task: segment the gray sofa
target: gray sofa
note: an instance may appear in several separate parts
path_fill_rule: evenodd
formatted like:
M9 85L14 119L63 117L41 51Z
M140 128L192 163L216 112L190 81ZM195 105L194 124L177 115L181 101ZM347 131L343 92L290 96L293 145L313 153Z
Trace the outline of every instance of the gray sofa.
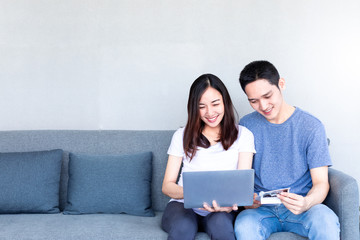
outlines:
M99 131L48 130L44 131L0 131L0 152L16 152L60 149L64 150L61 174L59 209L63 210L66 203L67 195L68 170L69 152L93 154L110 154L131 153L149 151L153 153L151 193L152 197L152 207L155 212L155 217L143 217L124 214L100 214L66 215L61 213L49 214L0 214L0 239L47 239L62 239L67 240L74 239L166 239L167 235L160 227L162 213L169 199L160 191L167 160L167 149L174 131L128 131L124 130L112 131ZM331 188L330 192L325 202L339 216L341 225L341 239L350 240L359 240L359 209L358 186L354 178L331 168L329 172ZM278 233L271 235L270 239L306 239L291 233ZM199 233L195 239L209 239L205 233Z

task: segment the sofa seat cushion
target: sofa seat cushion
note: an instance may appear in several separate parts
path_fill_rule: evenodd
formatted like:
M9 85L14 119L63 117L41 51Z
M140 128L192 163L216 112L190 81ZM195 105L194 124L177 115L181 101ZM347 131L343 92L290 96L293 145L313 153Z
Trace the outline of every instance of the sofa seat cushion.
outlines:
M167 235L160 227L160 223L162 214L158 214L154 217L142 217L125 214L97 214L75 215L66 215L59 213L49 215L37 214L0 215L0 236L8 240L17 240L21 239L34 240L47 240L51 239L62 240L92 240L145 239L166 239Z
M91 155L70 153L69 170L68 201L63 214L81 214L104 213L125 213L140 216L154 216L151 203L152 158L152 152L146 152L142 153L121 155Z
M46 240L50 239L63 240L116 240L121 239L144 240L167 240L167 233L162 230L160 226L162 216L162 212L155 212L155 217L142 217L125 214L99 214L77 215L64 215L60 213L56 214L9 214L0 215L0 236L7 240L17 240L21 239L34 240ZM302 240L306 239L292 233L276 233L271 235L270 240ZM208 240L210 239L206 233L201 232L196 235L196 240Z
M46 240L50 239L63 240L116 240L121 239L144 240L156 240L167 239L167 233L163 231L160 227L162 212L156 212L155 217L142 217L125 214L98 214L76 215L52 214L51 215L35 214L0 215L0 236L4 236L8 240L22 239L33 240ZM196 239L201 240L209 239L205 233L199 233Z
M49 151L23 152L0 153L0 213L59 213L59 197L60 177L61 165L63 150L51 150Z

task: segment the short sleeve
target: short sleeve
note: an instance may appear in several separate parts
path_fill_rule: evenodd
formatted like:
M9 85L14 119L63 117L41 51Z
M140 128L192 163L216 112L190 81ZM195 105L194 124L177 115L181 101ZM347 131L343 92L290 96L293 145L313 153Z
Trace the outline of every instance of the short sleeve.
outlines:
M168 152L166 152L170 155L179 157L183 157L184 155L183 144L183 140L184 128L179 128L173 135L170 146L169 145Z
M310 169L325 166L330 166L332 165L328 147L328 144L325 129L324 127L321 123L315 130L309 139L308 144L306 151L306 155L308 164Z
M238 152L251 152L256 153L254 141L254 136L252 132L250 130L243 126L239 126L239 132L240 136L238 138Z

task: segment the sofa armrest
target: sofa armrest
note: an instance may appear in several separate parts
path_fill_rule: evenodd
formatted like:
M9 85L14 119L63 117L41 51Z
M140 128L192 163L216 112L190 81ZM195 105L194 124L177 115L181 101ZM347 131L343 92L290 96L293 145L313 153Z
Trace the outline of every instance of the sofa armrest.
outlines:
M329 167L329 176L330 190L327 197L324 202L330 208L336 213L339 218L341 230L341 239L350 240L359 240L359 193L357 181L352 177L338 170L333 169Z

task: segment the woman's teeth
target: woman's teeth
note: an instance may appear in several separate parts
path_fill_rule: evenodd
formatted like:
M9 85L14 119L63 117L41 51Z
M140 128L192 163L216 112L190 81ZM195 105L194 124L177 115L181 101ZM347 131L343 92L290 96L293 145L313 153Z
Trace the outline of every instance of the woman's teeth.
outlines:
M217 116L216 116L212 118L208 118L209 123L210 122L214 122L216 120Z

